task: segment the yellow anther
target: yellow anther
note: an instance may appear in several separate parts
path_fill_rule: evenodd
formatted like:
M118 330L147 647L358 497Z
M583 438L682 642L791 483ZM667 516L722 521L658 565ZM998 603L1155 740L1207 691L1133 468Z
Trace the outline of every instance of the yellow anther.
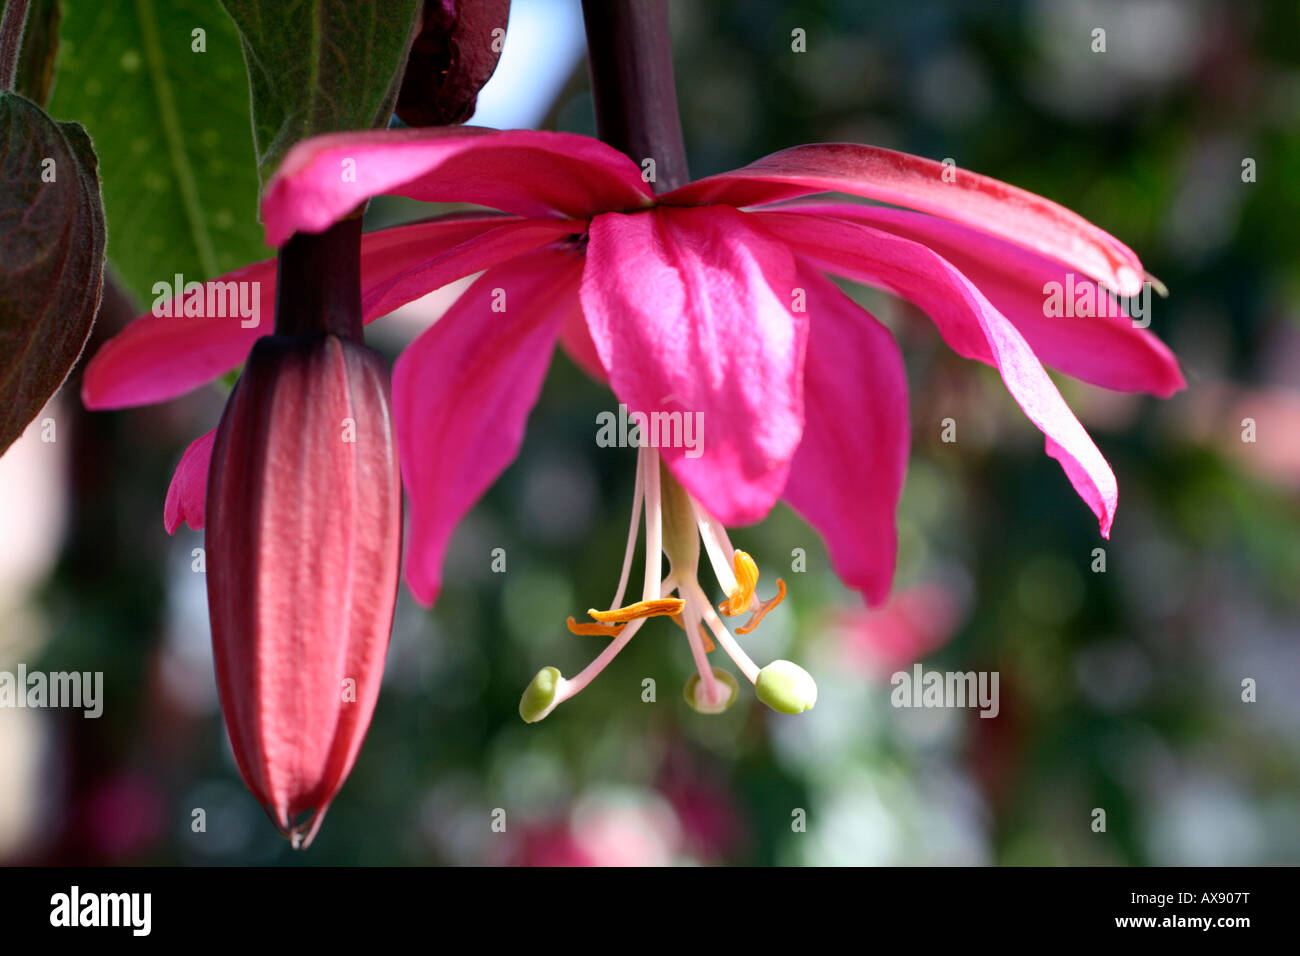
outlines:
M757 564L749 554L740 550L735 550L733 561L733 567L738 586L736 590L730 594L728 600L719 605L719 611L725 616L736 616L749 608L753 599L759 575Z
M636 619L657 616L669 616L682 613L685 601L675 598L662 599L638 602L627 606L607 611L589 609L588 614L597 621L604 623L625 623Z
M761 603L745 625L735 629L737 634L747 634L755 629L769 611L779 605L786 595L786 587L783 579L777 579L778 594L773 598Z
M624 624L613 625L596 622L577 622L573 616L568 616L566 623L569 630L576 635L585 636L606 636L615 637L624 629Z

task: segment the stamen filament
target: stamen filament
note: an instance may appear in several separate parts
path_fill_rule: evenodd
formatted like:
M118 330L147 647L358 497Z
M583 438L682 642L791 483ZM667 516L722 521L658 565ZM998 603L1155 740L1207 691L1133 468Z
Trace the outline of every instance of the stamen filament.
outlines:
M552 708L582 691L618 654L638 631L646 619L639 618L624 626L620 634L604 648L600 654L585 668L572 679L560 678L559 685Z
M646 548L646 561L643 599L648 601L660 599L660 588L663 576L662 561L662 512L659 457L655 450L643 448L639 452L645 490Z
M685 607L682 613L684 625L692 653L700 678L704 704L711 707L718 704L725 690L714 675L705 650L703 638L699 628L700 610L694 597L688 593L686 596ZM709 607L706 600L704 607Z
M729 595L733 594L738 587L732 568L733 550L724 528L712 518L705 509L692 499L698 528L708 557L722 590Z
M665 615L685 631L698 674L688 682L685 693L694 709L713 714L726 709L735 692L735 679L726 671L713 672L708 655L719 643L749 681L758 688L760 698L780 710L786 707L785 698L773 690L773 679L761 684L768 669L760 669L742 648L719 615L736 616L748 610L751 616L744 626L736 628L735 634L749 634L786 596L786 582L778 578L776 596L764 602L757 597L759 567L748 553L733 549L725 528L664 471L657 451L641 447L638 456L632 515L620 578L614 600L608 610L588 609L592 621L578 621L570 615L565 623L573 634L610 637L604 649L573 679L564 678L555 667L542 668L521 699L520 714L530 724L542 719L561 703L581 692L628 644L648 618ZM646 527L643 595L640 600L623 606L642 512ZM703 544L727 599L715 608L698 582L699 540ZM669 575L663 577L664 545L668 545Z
M609 609L612 610L622 605L629 579L631 564L639 530L639 525L644 495L643 472L639 466L636 470L633 504L628 537L618 588Z
M712 652L716 646L708 633L701 632L701 636L706 654ZM684 622L682 614L675 614L670 617L670 620L685 632L686 626Z
M697 598L704 612L703 618L724 650L736 664L751 684L757 681L760 669L735 640L712 607L707 598L697 584L694 589L697 593Z

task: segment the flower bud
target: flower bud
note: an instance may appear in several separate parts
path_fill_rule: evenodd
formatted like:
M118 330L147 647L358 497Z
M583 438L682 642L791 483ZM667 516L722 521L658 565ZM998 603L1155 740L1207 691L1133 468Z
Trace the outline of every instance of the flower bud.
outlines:
M787 714L798 714L813 708L817 698L817 686L809 673L798 665L786 660L777 660L762 668L755 683L756 694L761 701L776 711Z
M715 678L722 685L720 699L712 704L704 701L702 683L699 673L693 674L688 680L684 689L684 696L688 704L696 711L703 714L720 714L727 710L737 699L739 690L736 678L726 670L714 667L712 671Z
M401 490L386 363L378 353L330 333L260 338L229 400L214 439L206 502L207 581L216 674L225 722L236 761L246 784L296 848L310 843L357 756L377 700L396 600L401 542Z
M509 15L510 0L424 0L420 29L412 44L395 109L399 118L409 126L435 126L462 123L471 117L475 109L478 92L495 70L500 54Z

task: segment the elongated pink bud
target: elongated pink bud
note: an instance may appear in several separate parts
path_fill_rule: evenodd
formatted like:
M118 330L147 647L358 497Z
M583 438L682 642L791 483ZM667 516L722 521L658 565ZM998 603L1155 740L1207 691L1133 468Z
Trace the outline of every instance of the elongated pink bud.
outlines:
M206 500L207 580L216 674L226 726L242 777L278 827L298 848L309 845L357 757L379 693L398 585L401 527L401 490L386 363L377 352L329 333L268 337L257 341L227 405L215 437Z

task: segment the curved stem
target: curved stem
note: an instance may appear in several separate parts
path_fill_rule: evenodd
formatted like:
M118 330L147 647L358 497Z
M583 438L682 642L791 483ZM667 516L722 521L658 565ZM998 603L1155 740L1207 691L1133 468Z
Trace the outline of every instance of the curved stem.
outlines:
M0 92L12 91L15 87L22 43L29 4L29 0L10 0L5 5L3 18L0 22Z
M654 192L659 193L684 185L689 179L674 82L666 0L583 0L592 91L599 137L641 165L646 158L655 160Z

